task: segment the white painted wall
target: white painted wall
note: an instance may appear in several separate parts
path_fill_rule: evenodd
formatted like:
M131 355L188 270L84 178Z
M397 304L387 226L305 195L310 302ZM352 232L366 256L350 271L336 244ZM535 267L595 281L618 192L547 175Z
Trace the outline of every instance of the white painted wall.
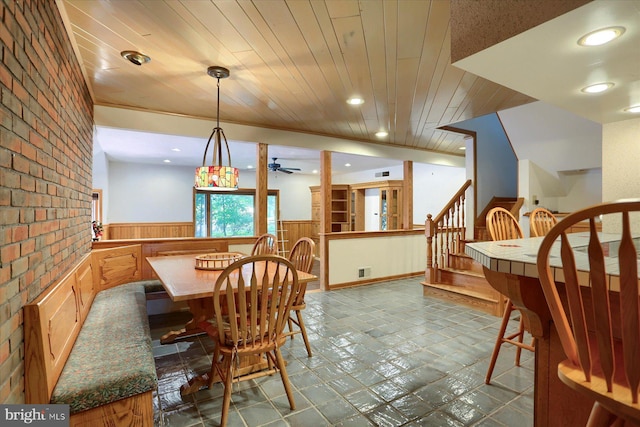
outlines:
M103 195L105 199L105 223L142 222L188 222L192 220L192 193L194 168L165 165L138 164L117 162L108 162L107 167L95 168L94 173L94 183L103 183ZM465 168L414 163L414 224L424 224L427 213L437 214L452 195L465 182ZM309 187L320 185L319 175L270 173L268 177L268 188L280 190L280 204L282 220L307 220L311 218L311 196ZM334 178L334 183L353 183L374 181L375 170L362 173L342 175ZM241 188L255 188L255 171L241 171L239 184ZM402 166L390 168L390 176L377 180L402 179Z
M109 187L107 198L109 202L108 209L109 223L148 222L191 222L193 215L193 176L194 172L193 168L110 162L108 175Z
M108 173L109 163L104 153L99 145L94 143L93 156L92 179L92 189L100 189L103 191L102 210L102 222L106 224L109 223L108 212L108 200L106 197L109 188Z
M338 239L329 241L329 285L357 282L359 280L396 276L424 271L426 256L426 249L425 238L423 234L408 234L400 236L378 236L349 239ZM370 277L363 279L358 277L359 268L370 268Z
M192 196L194 168L165 165L157 165L109 162L108 179L103 179L104 170L94 171L94 182L108 182L108 190L103 193L109 201L108 221L113 223L132 222L192 222ZM315 175L270 173L268 177L268 188L280 190L280 204L282 220L311 219L311 199L309 186L319 185L319 176ZM242 171L240 175L240 188L255 188L255 172Z
M639 165L640 155L640 118L603 125L602 138L603 142L602 151L603 187L602 191L603 201L606 202L629 198L640 198L640 169ZM618 231L622 228L619 219L611 220L607 218L603 223L603 231L608 232ZM640 232L640 218L636 217L632 221L632 230L636 233Z
M591 121L543 102L535 102L503 111L498 114L519 160L518 187L518 196L525 199L521 213L529 212L537 206L560 212L570 212L602 202L602 126ZM523 219L523 230L528 233L528 223ZM534 197L538 199L539 204L535 206Z
M596 123L554 106L543 102L536 102L498 112L498 115L519 160L529 160L548 172L554 175L561 171L570 171L599 168L602 166L602 125Z
M413 174L414 172L414 214L413 223L424 225L427 215L430 214L435 217L440 212L455 193L460 189L467 179L465 168L461 167L452 167L418 163L414 163Z

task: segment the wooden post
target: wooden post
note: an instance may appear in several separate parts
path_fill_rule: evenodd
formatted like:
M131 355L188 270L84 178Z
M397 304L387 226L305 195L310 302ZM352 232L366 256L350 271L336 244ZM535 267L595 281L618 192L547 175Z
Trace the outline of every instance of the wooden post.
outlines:
M435 270L433 266L433 247L434 225L432 215L428 213L425 223L426 249L426 258L425 279L426 283L436 283L436 274Z
M254 219L254 235L259 236L267 232L267 205L268 183L268 170L267 166L268 162L268 145L263 143L258 143L256 150L256 158L257 162L256 173L255 210Z
M402 203L403 207L402 212L402 229L407 230L413 229L413 161L403 161L403 194Z
M323 291L330 290L328 277L329 267L328 259L329 253L328 242L326 234L331 232L331 190L332 186L331 179L332 168L331 161L332 152L328 151L321 151L321 187L320 191L321 207L320 230L320 286Z

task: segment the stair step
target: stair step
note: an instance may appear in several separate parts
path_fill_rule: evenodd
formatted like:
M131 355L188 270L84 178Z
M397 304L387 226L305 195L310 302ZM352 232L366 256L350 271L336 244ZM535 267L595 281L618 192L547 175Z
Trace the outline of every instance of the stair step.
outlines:
M423 287L423 295L441 299L483 311L496 316L501 316L504 310L504 299L485 279L484 274L471 270L450 268L440 270L440 279L438 283L432 283L422 282Z
M498 317L502 316L504 309L504 302L498 295L497 299L492 298L483 293L475 292L466 289L462 289L458 286L454 285L440 284L429 284L422 281L423 289L423 295L447 301L455 304L464 306L490 314Z
M457 285L453 285L441 283L435 284L429 284L422 282L423 285L432 288L444 290L448 292L467 296L479 299L480 300L489 302L494 303L498 303L499 298L494 295L490 295L485 292L478 291L467 288L461 287Z
M449 267L440 269L444 272L449 272L467 276L477 277L478 278L485 279L484 273L472 270L464 269L453 268Z

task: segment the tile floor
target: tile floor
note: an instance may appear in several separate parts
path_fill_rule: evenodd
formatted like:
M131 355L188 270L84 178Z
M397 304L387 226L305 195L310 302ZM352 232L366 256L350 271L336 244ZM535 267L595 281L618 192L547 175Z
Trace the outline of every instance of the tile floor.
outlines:
M515 347L503 346L491 385L484 385L484 378L499 324L499 318L422 295L421 278L417 277L328 292L307 293L307 309L303 313L312 345L313 357L308 358L300 335L288 341L283 351L295 396L296 410L290 410L279 375L247 381L234 385L228 426L297 426L308 427L331 426L531 426L533 422L533 354L524 350L522 367L514 367ZM158 341L162 334L183 324L189 313L150 316L159 386L155 399L155 426L219 426L222 388L219 384L211 390L203 390L182 399L178 387L197 372L202 373L209 369L212 343L206 336L162 346Z

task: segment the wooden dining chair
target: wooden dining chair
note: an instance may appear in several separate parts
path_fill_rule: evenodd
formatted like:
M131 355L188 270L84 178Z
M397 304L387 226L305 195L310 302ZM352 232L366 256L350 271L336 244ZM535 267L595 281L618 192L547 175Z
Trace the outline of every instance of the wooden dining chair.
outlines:
M220 380L224 387L221 418L221 426L226 426L232 391L232 383L275 373L272 369L239 377L234 371L243 357L266 355L270 367L274 366L280 374L291 410L296 409L293 394L280 348L287 341L284 332L292 306L300 291L296 269L290 261L280 256L268 254L244 257L224 269L216 282L214 288L213 303L214 315L212 320L200 322L199 326L211 336L215 341L211 371L207 376L209 389L215 381Z
M296 241L290 252L289 259L297 270L309 273L312 271L314 261L315 243L313 240L307 237L303 237ZM300 291L292 306L292 310L295 314L295 318L291 315L288 322L289 332L284 334L293 338L294 335L300 333L303 339L307 351L308 357L312 357L312 353L301 311L307 307L304 299L306 291L306 283L300 285ZM294 323L299 329L294 329Z
M532 339L531 344L524 343L524 336L526 331L525 316L521 313L517 331L507 335L507 328L513 312L518 311L513 305L511 300L507 298L501 323L485 379L485 384L490 384L491 379L502 344L506 343L516 346L515 366L520 366L521 349L534 351L535 347L535 338ZM516 239L520 239L524 237L522 230L516 218L507 210L501 207L492 208L487 214L486 219L487 228L491 239L495 241Z
M537 266L541 285L563 348L567 358L559 364L557 370L560 380L571 388L595 401L588 421L587 426L623 425L623 421L640 424L640 405L638 401L640 378L640 322L638 280L638 255L631 232L630 213L640 211L640 201L601 204L575 212L562 220L546 235L539 248ZM571 246L569 228L581 221L589 221L588 252L577 251ZM596 226L602 216L610 219L612 226L619 224L620 233L616 242L601 243ZM588 276L577 272L588 268Z
M486 214L486 225L490 238L494 241L516 239L523 238L524 236L518 221L507 209L500 207L494 207Z
M260 236L259 236L254 245L251 252L251 255L272 254L277 254L277 239L275 235L266 233Z
M536 208L531 212L530 217L530 225L531 237L540 237L545 236L552 227L558 222L556 216L548 210L544 208Z

